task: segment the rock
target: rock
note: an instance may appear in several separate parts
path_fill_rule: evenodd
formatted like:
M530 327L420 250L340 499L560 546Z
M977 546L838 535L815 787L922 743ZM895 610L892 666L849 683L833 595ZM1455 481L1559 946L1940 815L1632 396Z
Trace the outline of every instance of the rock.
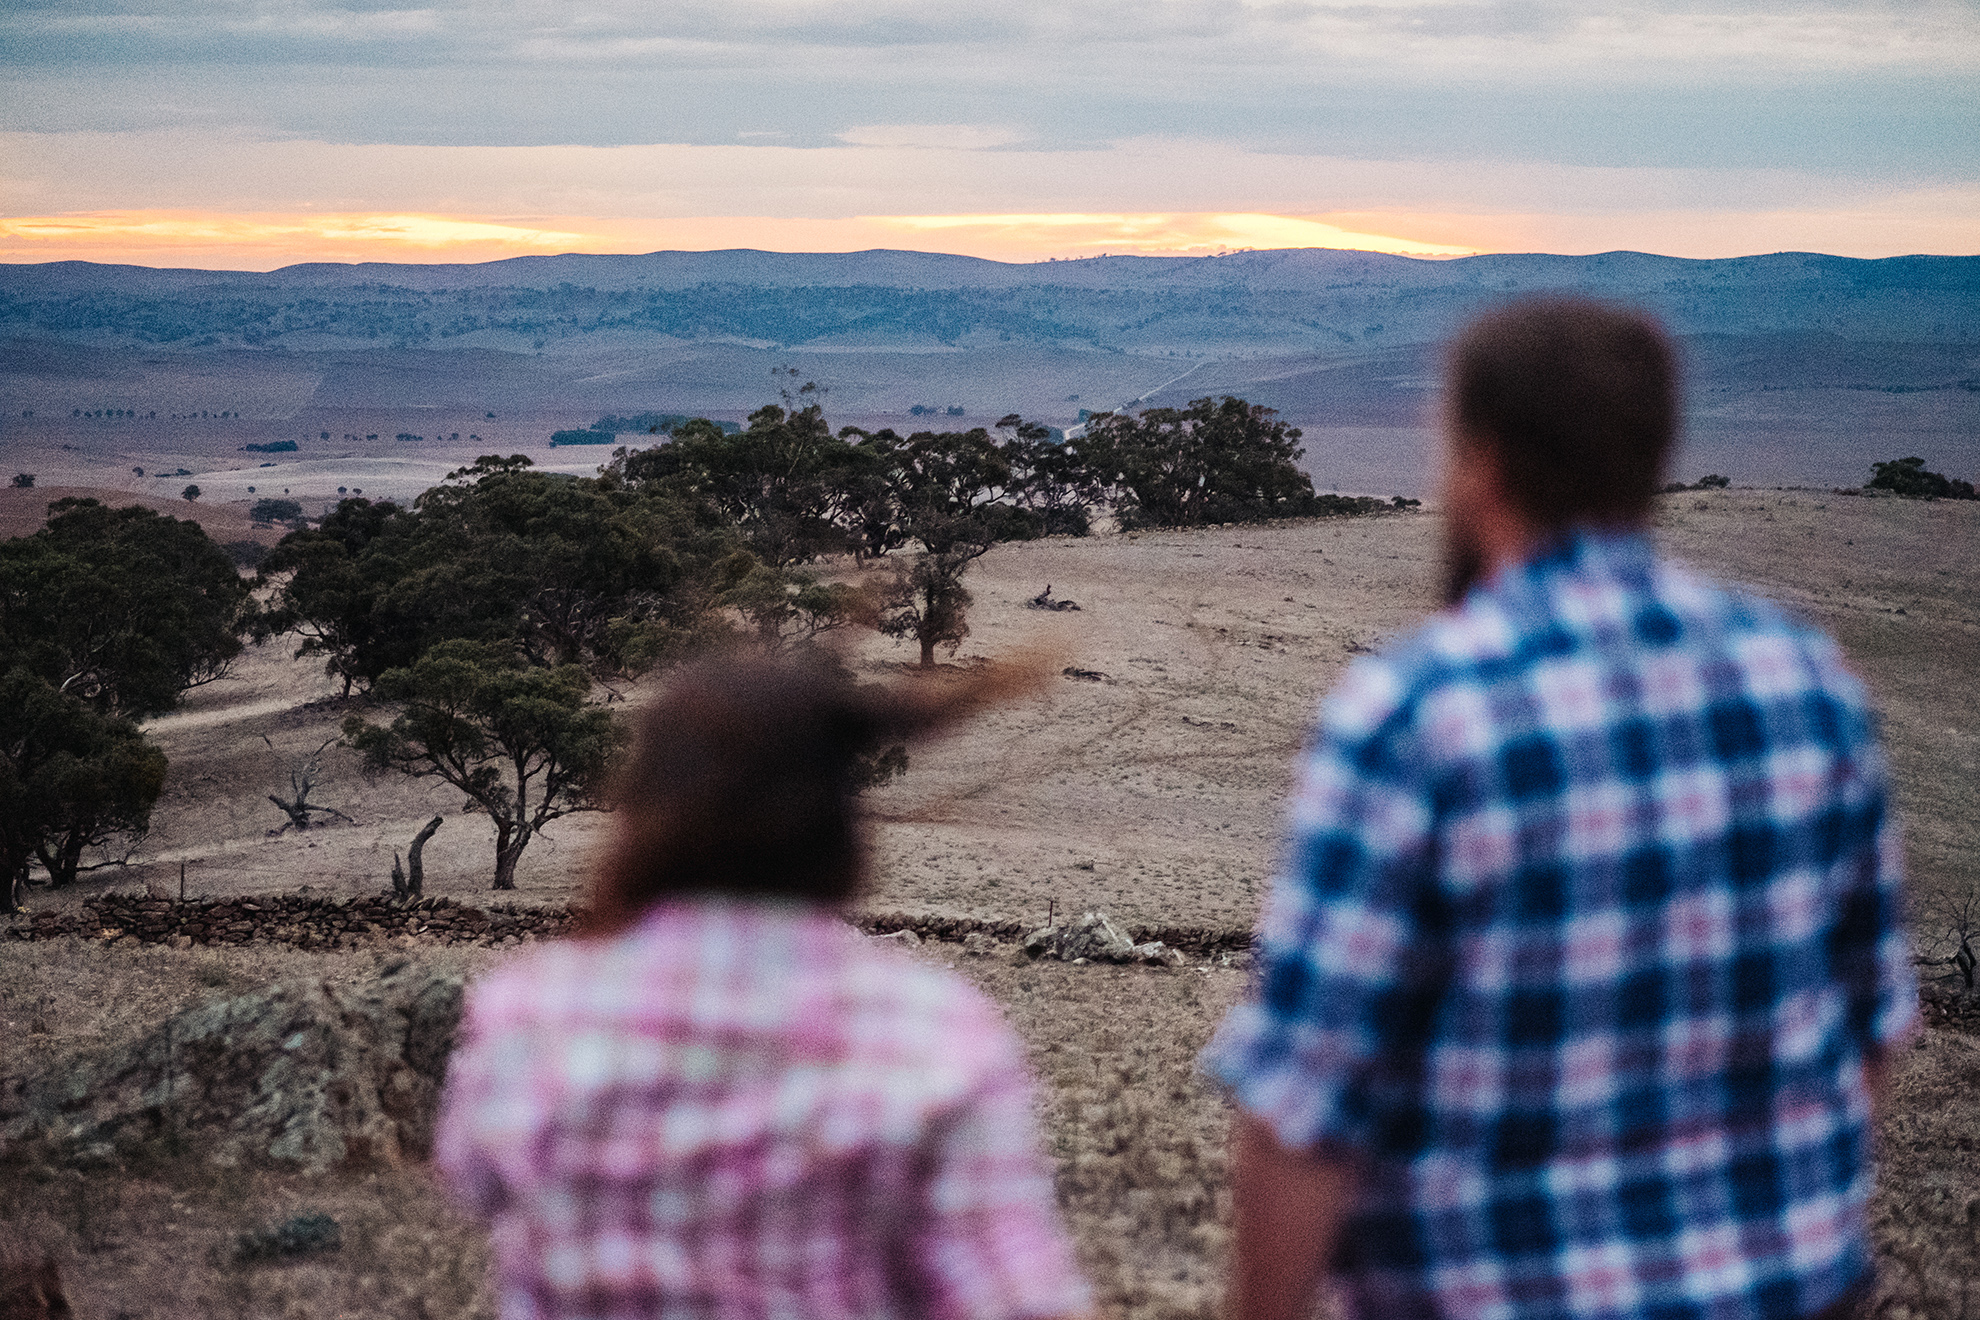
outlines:
M1152 941L1132 947L1136 959L1146 965L1175 967L1183 965L1185 958L1179 951L1170 948L1160 941Z
M968 933L963 940L963 952L966 956L983 957L992 956L998 952L1000 946L994 938L982 931Z
M0 1095L0 1158L39 1153L60 1164L138 1151L164 1136L183 1137L220 1164L285 1164L307 1172L397 1163L427 1154L437 1096L459 1017L463 986L460 977L433 972L398 958L372 980L347 987L316 980L289 981L187 1010L128 1045L65 1061Z
M1118 963L1131 962L1137 959L1136 947L1132 940L1112 924L1104 914L1089 912L1065 926L1041 928L1028 935L1023 944L1024 952L1033 957L1051 956L1068 962L1099 962Z
M234 1259L243 1262L283 1259L340 1250L343 1243L340 1223L327 1213L300 1214L269 1228L239 1235L235 1241Z
M920 936L912 929L904 928L887 934L873 937L880 942L889 942L908 947L918 946L923 942Z

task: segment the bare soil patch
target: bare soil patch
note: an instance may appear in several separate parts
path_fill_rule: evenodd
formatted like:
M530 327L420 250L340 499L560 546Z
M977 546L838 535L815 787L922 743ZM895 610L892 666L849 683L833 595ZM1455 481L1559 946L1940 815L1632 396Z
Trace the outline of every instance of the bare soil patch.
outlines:
M252 500L223 503L133 492L125 489L95 486L36 485L30 488L0 486L0 539L30 535L46 524L48 504L66 498L94 498L114 508L141 505L162 514L199 524L210 538L222 544L245 539L272 546L288 529L255 524L249 516Z

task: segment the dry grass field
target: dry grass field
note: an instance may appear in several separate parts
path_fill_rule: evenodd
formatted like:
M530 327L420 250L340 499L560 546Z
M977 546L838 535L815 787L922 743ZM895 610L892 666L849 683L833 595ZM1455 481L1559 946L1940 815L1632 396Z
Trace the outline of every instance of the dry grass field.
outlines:
M1354 655L1406 630L1432 606L1437 524L1428 514L1003 545L972 570L973 632L955 664L1037 648L1086 675L1054 679L1047 696L991 714L954 739L916 751L906 778L872 795L879 864L868 908L1029 919L1099 907L1129 924L1249 925L1271 872L1289 766L1315 702ZM315 1179L210 1166L165 1151L155 1162L25 1183L0 1199L0 1239L51 1246L86 1317L489 1316L484 1243L414 1168ZM1980 885L1980 505L1738 489L1668 497L1659 535L1683 559L1753 587L1835 632L1874 691L1885 721L1910 859L1914 926L1929 951L1950 900ZM1223 1103L1193 1068L1194 1055L1244 983L1241 971L1020 965L933 943L921 955L953 964L998 999L1031 1047L1062 1198L1109 1316L1197 1316L1213 1311L1224 1241ZM383 887L393 854L433 812L449 818L427 853L429 893L481 895L493 865L489 829L447 793L403 781L363 779L348 751L325 750L319 796L358 822L273 836L282 814L265 800L356 704L275 645L149 728L173 762L153 834L128 868L95 873L83 890L154 883L214 894L298 887L358 894ZM1893 1102L1880 1127L1881 1188L1874 1208L1888 1317L1980 1317L1980 1039L1932 1029L1898 1059ZM0 944L0 1074L18 1076L135 1035L179 1007L287 975L362 978L386 952L131 948L67 941ZM341 1252L287 1264L234 1264L227 1249L236 1235L309 1210L334 1214L346 1230ZM579 892L601 819L564 821L523 858L518 899L543 902ZM880 639L861 639L851 658L874 677L897 677L912 655ZM417 951L468 973L506 955L497 948ZM1047 615L1023 606L1047 584L1081 610Z

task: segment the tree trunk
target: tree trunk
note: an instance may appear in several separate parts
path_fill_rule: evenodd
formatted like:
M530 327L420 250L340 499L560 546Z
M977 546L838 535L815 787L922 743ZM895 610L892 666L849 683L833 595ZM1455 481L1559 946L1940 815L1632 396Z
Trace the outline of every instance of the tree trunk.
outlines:
M513 890L515 886L515 873L518 861L529 841L531 832L526 825L514 824L498 821L497 855L494 881L492 887L496 890Z
M25 898L25 884L30 854L26 848L16 853L13 849L0 850L0 913L12 914L20 911Z
M310 827L308 808L299 800L293 804L271 794L267 799L283 811L289 817L289 824L300 831L307 831Z
M407 890L410 897L416 899L423 897L423 848L442 824L443 817L435 815L415 837L409 848Z
M46 848L38 848L38 855L49 876L50 887L58 889L72 885L79 874L81 854L87 837L78 831L72 830L61 841L57 849L52 853Z
M920 639L920 667L924 669L932 669L935 665L935 652L936 640L932 635L924 634Z

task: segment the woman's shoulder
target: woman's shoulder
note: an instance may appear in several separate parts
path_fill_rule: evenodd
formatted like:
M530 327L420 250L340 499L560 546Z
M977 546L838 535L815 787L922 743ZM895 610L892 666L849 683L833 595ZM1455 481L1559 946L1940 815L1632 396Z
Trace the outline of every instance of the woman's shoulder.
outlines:
M710 900L670 903L648 913L627 930L610 936L554 941L517 954L477 979L469 991L469 1015L478 1028L551 1027L576 1021L672 1019L820 1036L847 1029L882 1048L936 1047L946 1038L988 1046L1009 1033L995 1002L950 967L861 933L829 907Z
M859 1053L880 1063L891 1062L926 1067L946 1076L951 1084L969 1087L969 1079L1002 1072L1023 1063L1023 1047L996 1002L958 971L935 963L928 950L914 951L882 944L853 932L863 947L849 960L841 997L849 1040Z

